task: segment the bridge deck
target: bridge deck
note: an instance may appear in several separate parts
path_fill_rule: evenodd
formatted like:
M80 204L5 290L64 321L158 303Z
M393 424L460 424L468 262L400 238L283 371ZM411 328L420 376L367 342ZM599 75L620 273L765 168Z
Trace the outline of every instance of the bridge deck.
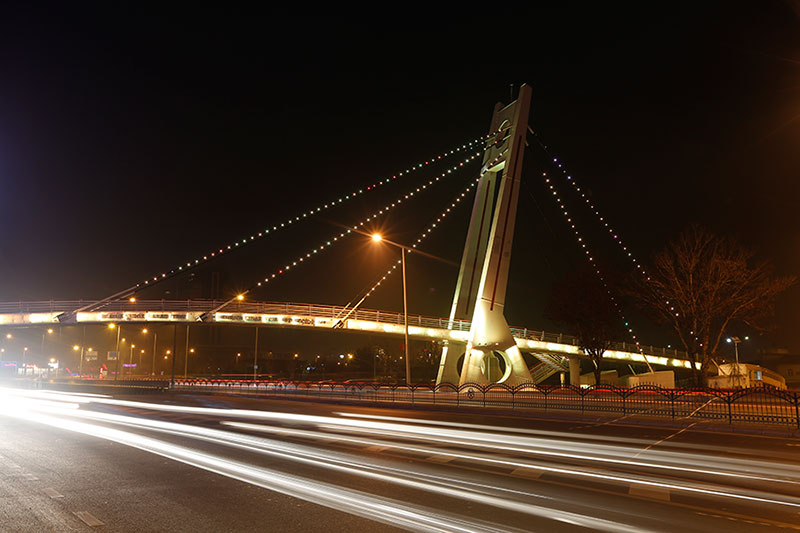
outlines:
M140 300L135 302L120 301L107 304L101 310L77 313L69 323L86 324L98 324L114 322L131 323L194 323L202 321L217 323L280 327L330 329L336 327L344 330L396 335L404 335L404 316L400 312L363 309L355 310L343 321L349 310L340 306L300 303L274 302L236 302L225 306L224 310L204 316L224 302L213 300ZM94 302L82 301L53 301L32 302L0 302L0 326L21 326L63 324L63 315ZM511 331L520 350L541 353L584 356L574 336L512 326ZM471 321L408 314L409 336L421 339L466 342L471 325ZM603 357L667 367L690 368L686 353L677 350L641 345L641 354L635 344L618 342Z

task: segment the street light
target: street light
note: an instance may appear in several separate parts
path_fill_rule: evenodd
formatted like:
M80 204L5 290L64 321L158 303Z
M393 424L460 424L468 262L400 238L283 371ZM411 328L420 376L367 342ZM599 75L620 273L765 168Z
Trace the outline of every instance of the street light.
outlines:
M80 350L79 372L79 377L82 377L82 368L84 356L84 346L74 345L73 347L73 351L77 351L76 352Z
M739 363L739 358L738 345L742 342L739 337L733 336L735 337L730 337L726 339L728 343L734 343L735 353L736 369L737 385L741 386L741 380L740 382L741 375ZM743 340L749 340L749 336L745 336Z
M120 362L120 357L119 350L120 340L121 326L118 327L115 323L109 323L108 325L109 329L116 329L117 334L116 337L115 353L116 359L116 370L114 380L117 380L119 374Z
M153 333L153 354L152 369L151 376L155 376L156 361L157 345L157 333L155 330ZM148 329L143 327L142 332L144 334L148 334Z
M407 301L406 271L405 262L405 254L407 247L397 243L383 239L383 237L378 233L374 233L371 237L372 241L376 243L381 242L385 242L401 249L401 257L403 292L404 322L404 348L406 375L406 384L411 384L411 379L410 359L408 356L408 324Z

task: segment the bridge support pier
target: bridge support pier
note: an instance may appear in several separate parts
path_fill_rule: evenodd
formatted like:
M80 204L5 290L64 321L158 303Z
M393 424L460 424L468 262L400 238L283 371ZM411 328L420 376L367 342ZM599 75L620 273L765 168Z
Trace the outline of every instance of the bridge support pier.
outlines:
M466 350L466 343L447 341L442 350L437 377L436 384L447 383L459 385L458 360Z
M580 369L580 360L578 356L568 356L569 364L569 371L570 385L578 387L580 386L580 378L581 374Z

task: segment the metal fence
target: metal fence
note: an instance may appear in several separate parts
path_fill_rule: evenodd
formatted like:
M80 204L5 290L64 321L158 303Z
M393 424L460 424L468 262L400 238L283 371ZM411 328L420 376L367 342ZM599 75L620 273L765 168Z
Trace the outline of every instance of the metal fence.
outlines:
M431 385L409 385L370 383L342 383L324 382L181 379L175 382L176 388L186 390L214 390L255 394L265 396L283 396L333 400L349 400L379 403L409 403L415 405L437 405L578 412L583 413L617 413L623 415L642 415L672 418L718 420L730 423L739 422L763 424L782 424L800 428L800 393L763 387L729 390L702 388L666 389L647 385L630 388L622 388L603 384L585 387L524 384L516 386L501 384L482 385L469 383L459 386L449 384Z

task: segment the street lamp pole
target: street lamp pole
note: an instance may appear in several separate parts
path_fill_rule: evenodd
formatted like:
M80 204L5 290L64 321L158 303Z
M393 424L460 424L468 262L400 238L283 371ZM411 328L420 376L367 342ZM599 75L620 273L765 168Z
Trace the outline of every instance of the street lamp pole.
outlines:
M401 260L402 270L403 292L404 320L404 335L406 378L406 383L411 384L411 376L408 339L408 324L407 301L406 276L405 257L405 247L401 247Z
M187 379L188 375L188 371L189 349L189 335L190 327L188 323L186 327L185 344L185 362L184 375L184 379Z
M404 321L404 351L406 380L406 384L411 384L411 368L409 356L408 333L407 293L406 277L405 258L406 247L397 243L383 239L381 235L375 232L371 237L374 242L378 242L383 241L401 249L401 267L402 273L403 295Z
M115 382L118 378L120 365L120 356L119 352L120 338L121 327L118 323L117 325L111 324L111 327L116 327L117 332L116 337L116 344L115 348L116 358L116 370L114 378Z
M254 363L253 380L256 381L258 372L258 360L257 356L258 352L258 335L259 329L256 325L255 331L255 335L254 358Z
M156 365L156 361L157 339L157 332L154 331L153 353L153 358L152 371L151 375L155 377Z

